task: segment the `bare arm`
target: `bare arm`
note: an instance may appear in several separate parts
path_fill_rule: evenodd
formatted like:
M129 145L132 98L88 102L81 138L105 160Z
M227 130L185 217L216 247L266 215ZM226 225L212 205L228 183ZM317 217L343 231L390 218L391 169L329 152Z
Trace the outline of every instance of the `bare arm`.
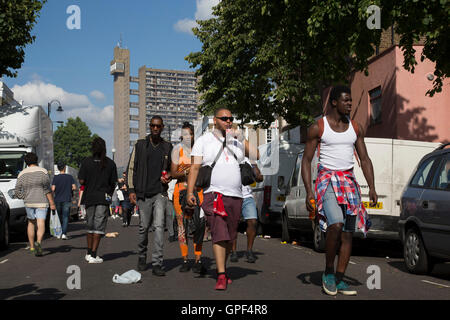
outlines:
M56 210L55 202L54 201L53 194L50 192L46 194L48 200L50 205L51 210Z
M195 186L199 171L201 167L203 157L199 156L192 156L191 162L192 164L190 169L190 173L188 177L187 196L188 205L193 206L197 205L196 200L196 199L193 194Z
M257 182L262 182L264 179L263 174L262 176L261 172L257 166L258 165L254 165L253 167L255 175L256 181Z
M369 197L371 201L371 205L376 205L378 198L375 188L374 177L374 172L372 163L368 155L367 149L364 140L364 133L363 128L359 123L358 125L360 129L358 136L355 144L356 150L360 159L361 163L362 170L369 187Z
M310 200L314 199L314 194L312 190L311 171L311 163L315 152L320 140L319 133L319 127L316 121L308 130L307 139L303 155L302 162L301 172L304 185L307 193L306 200L306 206L309 211L313 211L314 209L311 204Z
M258 160L259 158L260 157L258 148L253 145L250 145L249 141L248 140L244 140L245 152L245 156L252 160Z

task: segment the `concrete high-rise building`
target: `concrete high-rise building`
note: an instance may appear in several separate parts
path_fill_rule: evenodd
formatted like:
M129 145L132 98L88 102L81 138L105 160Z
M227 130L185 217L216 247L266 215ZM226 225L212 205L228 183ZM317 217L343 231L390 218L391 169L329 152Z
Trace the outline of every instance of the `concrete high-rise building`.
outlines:
M119 167L127 165L130 153L137 139L143 138L150 133L149 128L150 119L157 114L164 119L165 128L162 135L165 139L175 143L179 141L179 129L185 121L192 122L200 117L197 108L199 101L199 95L196 89L197 81L194 72L173 70L154 69L143 66L139 68L138 77L130 75L130 54L129 50L116 46L114 50L114 58L110 66L110 71L114 78L114 159Z

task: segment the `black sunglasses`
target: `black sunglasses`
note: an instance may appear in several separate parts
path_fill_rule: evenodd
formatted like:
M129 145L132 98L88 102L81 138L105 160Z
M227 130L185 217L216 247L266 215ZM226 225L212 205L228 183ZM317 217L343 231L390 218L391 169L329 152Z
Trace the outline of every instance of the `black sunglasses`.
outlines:
M230 122L233 122L234 121L234 117L215 117L225 122L228 120L230 120Z
M154 128L152 127L160 128L163 126L159 124L150 124L150 127Z

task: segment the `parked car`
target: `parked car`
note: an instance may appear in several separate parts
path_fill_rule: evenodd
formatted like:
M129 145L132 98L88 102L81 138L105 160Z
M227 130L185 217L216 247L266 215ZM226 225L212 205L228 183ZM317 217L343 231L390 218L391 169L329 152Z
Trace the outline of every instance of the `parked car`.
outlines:
M0 250L3 250L8 248L9 244L9 239L10 229L9 225L10 211L9 206L3 193L0 190Z
M446 143L422 158L404 191L401 198L401 213L399 221L400 231L400 237L403 243L403 249L405 265L409 272L419 274L430 273L436 263L450 261L450 149L445 149L450 143Z

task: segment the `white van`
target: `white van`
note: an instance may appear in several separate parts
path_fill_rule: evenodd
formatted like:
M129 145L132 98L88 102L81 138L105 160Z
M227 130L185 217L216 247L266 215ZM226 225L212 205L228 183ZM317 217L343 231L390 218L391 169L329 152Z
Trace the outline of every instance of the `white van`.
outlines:
M374 208L369 208L369 189L361 168L355 158L354 172L361 189L362 200L368 211L372 224L368 234L368 238L399 240L398 223L400 212L400 198L403 190L421 158L437 148L440 144L436 143L378 138L365 138L366 147L374 168L375 186L378 196L378 204ZM281 218L282 228L282 241L289 241L289 231L294 229L314 233L314 247L318 252L324 249L324 237L317 224L309 219L309 214L306 208L305 201L306 193L301 176L301 164L303 151L297 154L295 166L291 173ZM312 164L312 178L314 183L317 176L317 159L315 155ZM355 232L355 236L361 237L363 233Z
M264 181L258 184L252 189L257 208L259 222L263 225L279 224L282 210L284 206L287 184L293 169L297 155L302 152L304 148L304 144L289 142L282 139L278 139L259 147L260 157L258 164L260 170L264 177Z

